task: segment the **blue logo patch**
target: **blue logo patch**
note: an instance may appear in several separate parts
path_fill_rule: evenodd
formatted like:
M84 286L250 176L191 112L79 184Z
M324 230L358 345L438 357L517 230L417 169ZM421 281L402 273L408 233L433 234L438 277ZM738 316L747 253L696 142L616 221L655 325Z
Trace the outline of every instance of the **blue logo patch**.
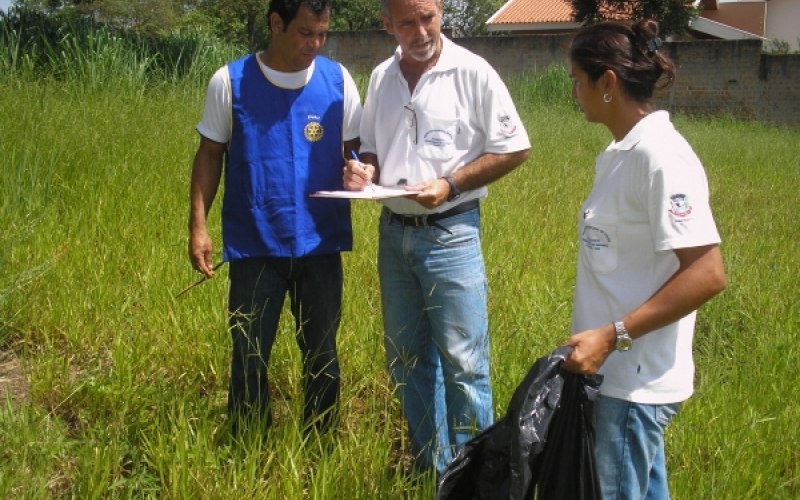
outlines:
M437 129L435 129L427 132L424 137L424 140L426 144L437 147L444 147L453 144L453 135L446 131Z

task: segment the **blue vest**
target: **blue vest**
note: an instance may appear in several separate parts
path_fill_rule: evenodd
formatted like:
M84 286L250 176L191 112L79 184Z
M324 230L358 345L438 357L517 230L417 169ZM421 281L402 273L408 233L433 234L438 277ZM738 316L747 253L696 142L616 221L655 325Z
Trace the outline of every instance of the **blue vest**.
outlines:
M259 257L299 257L352 250L352 232L349 200L310 198L310 194L320 190L343 190L343 146L344 84L342 70L338 64L320 56L316 57L313 75L307 85L298 89L280 88L269 81L261 70L255 55L249 55L228 65L232 91L232 134L228 145L222 213L223 251L225 260Z

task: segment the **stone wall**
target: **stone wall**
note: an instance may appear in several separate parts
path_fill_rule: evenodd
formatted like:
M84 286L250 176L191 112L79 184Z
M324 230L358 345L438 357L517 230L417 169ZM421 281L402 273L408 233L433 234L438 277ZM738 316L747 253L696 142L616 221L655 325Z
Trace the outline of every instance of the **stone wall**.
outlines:
M729 113L733 116L783 124L800 125L800 55L761 55L761 42L757 40L698 40L694 41L666 43L663 47L677 63L678 69L675 85L667 91L656 93L655 102L659 107L694 114ZM522 35L458 38L453 41L486 58L503 76L526 71L535 72L554 64L567 65L566 56L570 35ZM368 74L380 62L392 55L396 46L394 39L384 31L363 32L330 32L324 54L341 62L352 72Z

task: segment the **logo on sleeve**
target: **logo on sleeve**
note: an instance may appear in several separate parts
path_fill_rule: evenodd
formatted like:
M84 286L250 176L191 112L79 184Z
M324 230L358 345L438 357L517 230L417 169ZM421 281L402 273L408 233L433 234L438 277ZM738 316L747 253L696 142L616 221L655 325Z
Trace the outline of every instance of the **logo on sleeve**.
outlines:
M686 194L676 194L671 196L670 197L670 203L671 207L669 211L674 217L683 218L688 217L692 211L692 207Z
M508 136L512 136L516 131L516 126L508 115L505 115L500 118L500 132L504 135Z

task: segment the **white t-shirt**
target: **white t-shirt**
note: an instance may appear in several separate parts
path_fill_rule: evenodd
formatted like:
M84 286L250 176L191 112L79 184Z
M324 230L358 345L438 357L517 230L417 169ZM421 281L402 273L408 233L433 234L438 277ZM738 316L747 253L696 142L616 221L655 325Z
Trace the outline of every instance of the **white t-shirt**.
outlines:
M412 96L399 66L401 51L399 46L394 55L379 65L372 73L361 123L361 152L377 154L380 167L380 185L393 186L402 180L411 185L449 175L485 153L510 153L530 148L529 139L505 85L494 69L483 59L442 36L442 50L436 65L422 76ZM444 211L459 203L488 195L486 186L476 190L464 192L459 199L430 211L413 201L402 198L389 199L383 201L394 213L421 214Z
M680 263L672 250L720 243L720 238L710 209L707 179L701 163L688 143L674 128L666 111L657 111L642 119L621 142L611 144L597 159L594 185L579 214L579 252L572 324L572 334L607 325L634 310L650 298L678 269ZM601 393L611 397L646 404L665 404L683 401L693 393L694 366L692 356L692 343L696 315L694 312L678 321L636 339L628 352L612 352L600 370L604 377Z
M231 87L228 69L227 65L219 69L212 77L208 85L203 116L196 130L205 137L219 143L227 143L230 137L231 129ZM360 97L355 83L348 71L341 64L344 80L344 106L343 141L355 139L359 137L359 124L362 112ZM315 61L306 70L290 73L279 72L271 69L262 63L260 57L257 58L259 65L266 78L275 85L282 88L295 89L305 86L311 79L315 66Z

